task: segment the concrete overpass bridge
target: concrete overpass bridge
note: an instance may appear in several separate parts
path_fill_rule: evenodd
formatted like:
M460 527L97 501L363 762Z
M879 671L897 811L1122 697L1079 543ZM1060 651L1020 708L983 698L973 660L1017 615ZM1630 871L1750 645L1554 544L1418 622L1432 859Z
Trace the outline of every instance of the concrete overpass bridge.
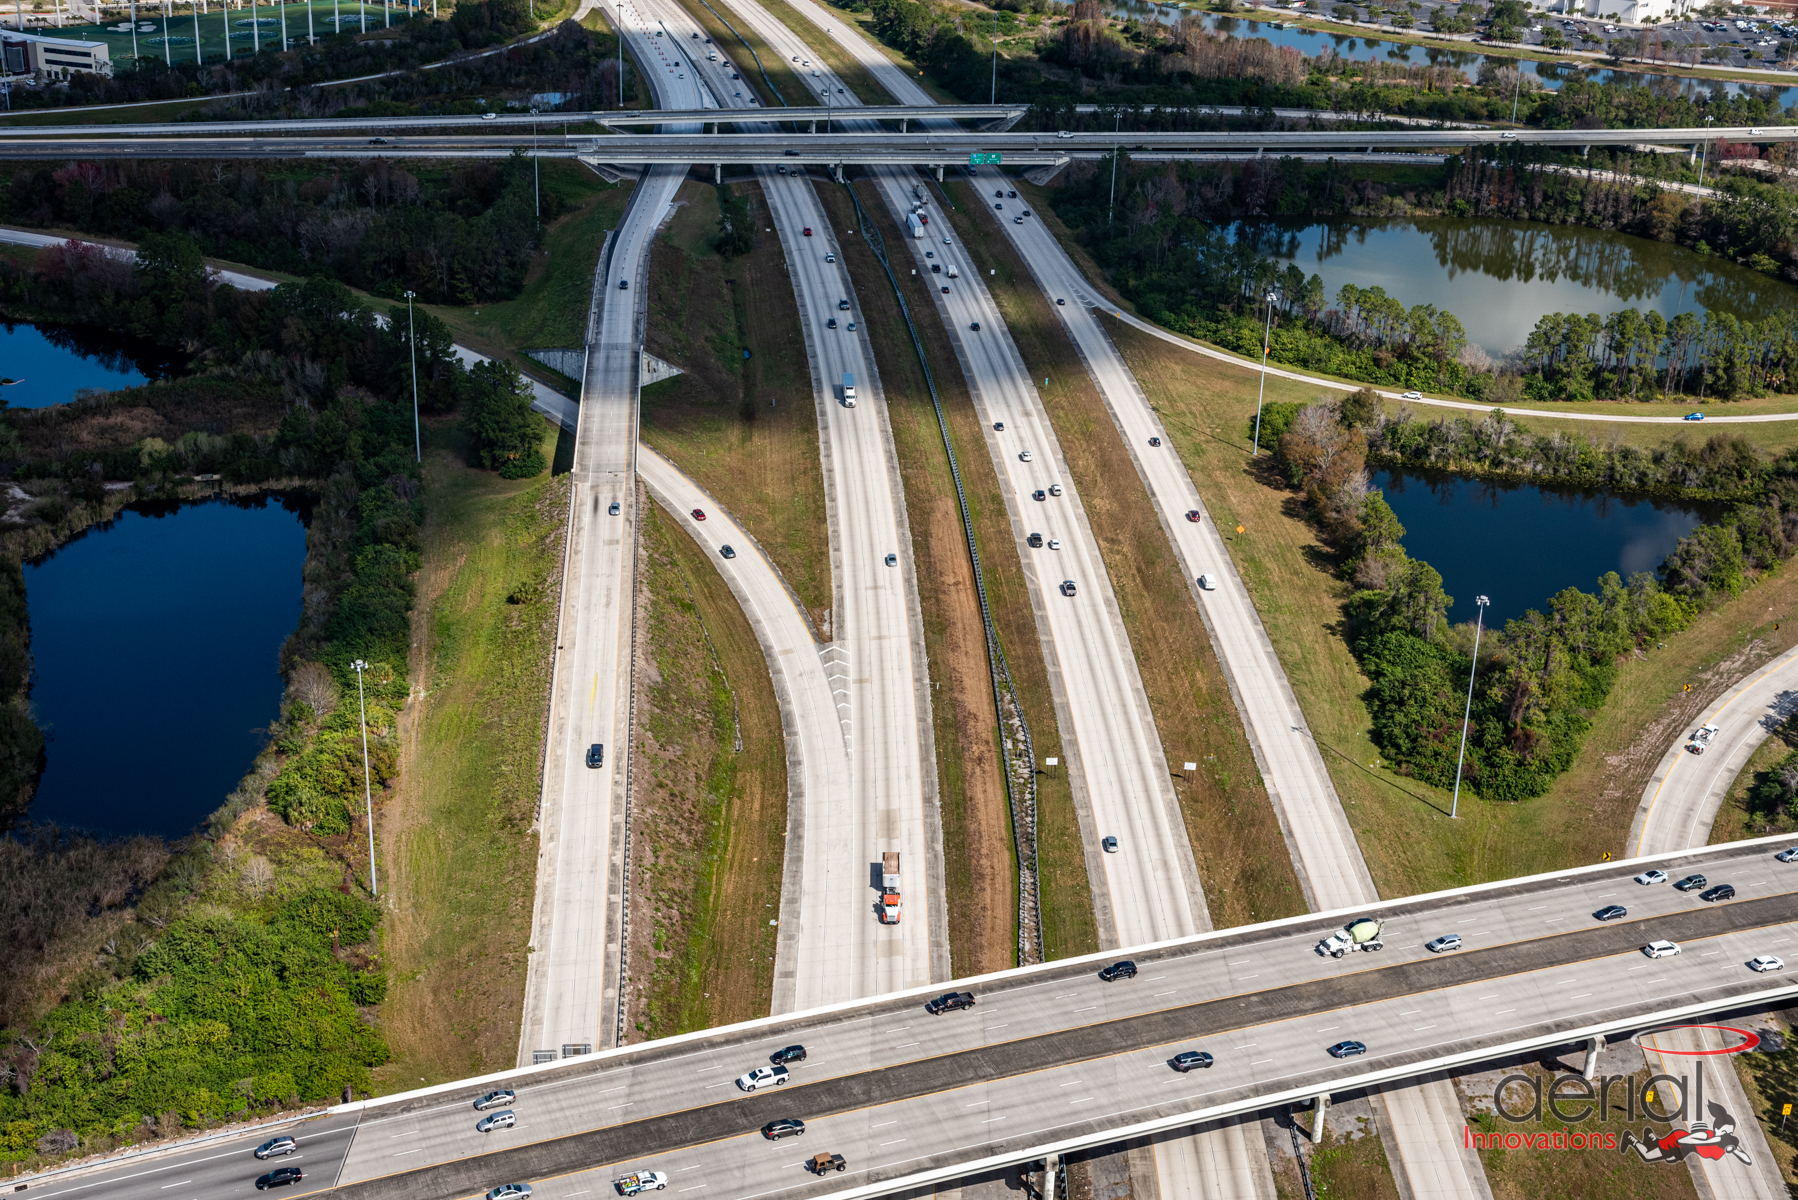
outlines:
M1363 910L1309 915L742 1024L340 1107L299 1128L307 1190L331 1189L359 1200L463 1197L511 1180L530 1180L540 1200L609 1193L611 1178L635 1170L667 1171L679 1191L743 1197L847 1198L893 1194L997 1167L1581 1041L1600 1072L1605 1037L1798 996L1798 970L1759 974L1745 964L1762 953L1798 960L1798 864L1775 861L1787 839L1760 839L1397 900ZM183 1198L239 1192L265 1166L248 1157L249 1140L234 1149L103 1167L65 1178L28 1181L32 1195L121 1198L181 1184ZM1386 949L1331 960L1314 943L1353 915L1382 918ZM793 1042L809 1050L787 1086L743 1096L732 1080ZM1630 877L1650 867L1736 886L1737 899L1712 905L1666 884L1639 886ZM471 1099L495 1086L516 1089L517 1128L477 1135ZM974 1008L932 1016L923 1003L945 989L975 992ZM818 1150L844 1154L849 1169L817 1179L801 1167ZM804 1138L768 1142L758 1129L783 1116L806 1121ZM1178 1074L1167 1060L1188 1048L1213 1054L1211 1069ZM1096 969L1124 956L1140 965L1136 978L1103 982ZM1436 956L1423 945L1443 933L1461 933L1467 949ZM1326 1047L1350 1039L1367 1044L1365 1056L1336 1060ZM1680 943L1680 955L1649 959L1641 947L1659 939ZM1611 903L1628 907L1626 918L1599 923L1592 913Z

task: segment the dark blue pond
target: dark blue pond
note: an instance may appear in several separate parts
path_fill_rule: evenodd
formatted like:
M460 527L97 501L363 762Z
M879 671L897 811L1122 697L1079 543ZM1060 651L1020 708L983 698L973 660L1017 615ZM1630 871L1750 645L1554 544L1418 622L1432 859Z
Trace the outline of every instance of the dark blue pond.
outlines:
M299 500L279 497L131 509L25 568L34 664L31 700L48 742L46 770L29 817L102 832L185 835L220 805L249 767L278 708L282 687L277 653L298 622L306 534Z
M0 384L0 398L10 407L36 408L67 402L82 389L116 390L172 374L177 366L174 356L162 348L95 329L76 326L15 324L0 324L0 377L13 382Z
M1568 586L1594 592L1598 578L1612 569L1627 578L1632 572L1655 571L1681 538L1720 511L1709 506L1650 499L1621 499L1612 495L1549 490L1532 486L1486 482L1453 475L1422 475L1379 470L1373 478L1406 529L1405 548L1411 556L1428 562L1442 575L1446 591L1456 601L1449 614L1453 622L1474 620L1476 594L1490 597L1486 623L1499 625L1531 608L1542 609L1548 599Z

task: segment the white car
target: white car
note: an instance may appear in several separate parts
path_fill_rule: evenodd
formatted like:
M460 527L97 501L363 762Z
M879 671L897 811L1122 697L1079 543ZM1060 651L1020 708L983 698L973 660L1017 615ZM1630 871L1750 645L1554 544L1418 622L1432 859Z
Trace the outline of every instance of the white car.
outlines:
M1664 940L1658 940L1651 942L1642 948L1642 952L1652 959L1674 956L1681 952L1681 947L1675 942Z
M1216 581L1214 577L1209 574L1202 574L1198 576L1196 581L1201 590L1210 591L1215 590L1216 586Z
M1776 861L1786 863L1798 861L1798 847L1792 847L1775 854Z
M1656 869L1645 872L1634 877L1634 881L1642 885L1650 885L1666 883L1669 877L1664 871Z
M1074 134L1070 131L1063 130L1057 132L1057 138L1062 139L1072 138Z
M1019 461L1027 463L1033 461L1033 456L1031 452L1026 450L1020 452L1019 457Z
M754 1092L764 1087L784 1085L788 1081L790 1073L785 1066L770 1066L756 1068L734 1081L743 1092Z
M1771 955L1760 955L1751 960L1747 964L1751 970L1761 973L1775 972L1784 970L1784 963L1779 957Z
M829 264L833 264L837 261L834 253L828 252L825 256L825 262Z
M665 1190L669 1183L669 1177L664 1173L652 1171L643 1171L614 1180L614 1186L620 1196L629 1197L640 1195L645 1192Z
M1417 391L1408 391L1403 393L1401 398L1405 400L1423 400L1423 395Z
M1054 538L1050 538L1047 544L1047 547L1052 550L1060 550L1062 546L1061 540Z

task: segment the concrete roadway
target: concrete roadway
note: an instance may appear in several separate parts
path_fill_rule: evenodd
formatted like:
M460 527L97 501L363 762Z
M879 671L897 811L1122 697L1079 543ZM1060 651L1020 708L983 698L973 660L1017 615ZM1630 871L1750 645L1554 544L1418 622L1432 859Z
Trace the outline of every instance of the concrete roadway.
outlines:
M1682 727L1646 788L1626 845L1626 854L1659 854L1706 845L1720 805L1756 748L1798 708L1798 647L1753 672L1713 704L1694 725L1716 724L1720 729L1709 749L1701 757L1685 749L1693 729ZM1737 1131L1755 1167L1688 1158L1702 1194L1714 1200L1785 1200L1788 1191L1763 1129L1735 1071L1726 1066L1710 1073L1712 1097L1738 1119ZM1680 1030L1663 1042L1669 1049L1690 1052L1719 1049L1716 1031ZM1665 1058L1662 1069L1677 1074L1677 1059Z
M950 971L929 679L903 488L882 392L865 331L850 279L811 183L763 169L760 183L783 247L805 336L817 411L831 548L834 598L827 644L818 649L835 696L838 732L848 767L848 786L808 791L802 812L790 828L773 1006L776 1012L812 1008L946 979ZM746 107L729 77L729 52L720 63L704 59L704 31L676 5L652 4L671 41L694 50L693 65L716 94L731 96L731 107ZM894 927L876 919L878 866L885 851L901 853L902 920ZM842 403L842 377L853 376L859 399L854 409Z
M605 1047L617 1041L626 849L624 831L629 778L636 525L635 482L642 307L650 245L686 172L682 167L649 170L637 186L594 286L573 467L564 579L538 824L540 850L518 1063L528 1066L536 1055L561 1055L564 1047ZM656 45L653 27L626 4L625 29L641 46L638 56L659 99L698 107L706 97ZM593 743L606 747L603 767L590 769L584 758Z
M1283 1097L1366 1085L1456 1055L1475 1061L1523 1041L1546 1046L1683 1008L1712 1012L1772 990L1794 990L1794 973L1756 977L1741 964L1759 952L1798 958L1792 906L1798 866L1774 862L1771 838L1646 861L1598 866L1382 904L1388 942L1382 955L1326 959L1312 945L1345 914L1294 918L1137 950L1138 978L1105 985L1092 976L1105 956L1088 956L963 982L981 997L975 1011L931 1018L919 1008L924 993L734 1026L351 1105L299 1128L307 1187L401 1175L375 1192L412 1197L460 1195L506 1178L531 1178L546 1200L600 1190L593 1182L550 1183L545 1176L574 1169L658 1166L626 1158L671 1136L661 1117L678 1114L673 1136L692 1150L671 1160L683 1188L746 1196L769 1183L799 1191L804 1176L771 1176L799 1154L752 1139L711 1140L786 1113L836 1122L801 1147L851 1153L850 1185L917 1169L916 1157L956 1164L992 1153L1018 1162L1076 1128L1095 1145L1131 1122L1260 1108ZM33 1197L126 1197L156 1192L170 1200L210 1200L240 1193L263 1168L246 1154L267 1130L235 1140L29 1181ZM737 1095L729 1080L796 1040L811 1052L794 1079L838 1091L799 1089L708 1109ZM1652 864L1676 876L1695 870L1739 887L1740 901L1710 906L1667 885L1640 887L1628 877ZM519 1128L478 1138L469 1100L494 1085L518 1091ZM1213 1070L1180 1077L1160 1065L1171 1050L1205 1048L1218 1058ZM1470 949L1444 958L1425 953L1422 942L1443 932L1462 932ZM1682 941L1684 955L1651 962L1635 949L1656 936ZM1350 1036L1370 1045L1366 1059L1329 1060L1322 1047ZM416 1169L455 1162L465 1174L443 1188ZM1618 901L1631 908L1629 921L1597 925L1589 912ZM963 1097L967 1070L993 1090ZM900 1116L876 1116L870 1106L906 1107ZM985 1046L997 1052L971 1061L957 1057Z

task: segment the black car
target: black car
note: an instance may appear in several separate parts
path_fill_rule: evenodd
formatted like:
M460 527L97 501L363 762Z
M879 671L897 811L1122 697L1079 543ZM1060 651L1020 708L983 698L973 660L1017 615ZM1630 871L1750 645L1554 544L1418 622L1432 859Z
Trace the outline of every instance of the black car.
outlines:
M1610 905L1602 908L1593 913L1593 917L1601 923L1623 918L1627 915L1626 907L1619 905Z
M1152 447L1159 447L1161 444L1161 439L1157 436L1149 438L1149 445Z
M1033 499L1037 501L1046 501L1046 493L1041 489L1036 489L1032 494Z
M723 544L720 549L721 556L726 559L733 559L737 556L734 548L728 544Z
M590 746L585 758L587 767L596 769L603 766L604 756L604 744L596 743Z
M1099 971L1099 977L1103 980L1108 982L1119 979L1133 978L1137 975L1138 969L1135 963L1129 960L1123 960Z
M976 1002L974 994L970 992L950 992L928 1002L926 1006L927 1011L934 1015L973 1007Z
M770 1061L776 1065L783 1065L803 1061L807 1058L807 1053L803 1045L791 1045L777 1051L770 1056Z
M1711 888L1701 893L1699 899L1708 902L1715 902L1735 898L1736 892L1733 885L1723 884Z
M1178 1054L1169 1061L1169 1065L1178 1072L1185 1073L1195 1069L1208 1068L1213 1065L1213 1057L1207 1052L1186 1051Z
M970 327L971 331L980 332L980 325L977 321L971 323Z
M778 1140L792 1136L802 1136L805 1130L804 1122L796 1118L783 1118L769 1122L761 1128L762 1136L768 1140Z
M827 329L835 329L839 326L835 317L828 319L827 324Z
M1331 1056L1339 1059L1361 1055L1365 1053L1367 1048L1363 1043L1351 1040L1345 1040L1328 1048L1328 1052Z
M1040 548L1043 544L1043 536L1039 533L1033 532L1027 536L1027 545L1032 548Z
M1694 874L1680 880L1674 885L1677 890L1684 891L1690 891L1704 889L1707 885L1707 879L1701 874Z
M255 1184L258 1190L291 1185L302 1181L304 1177L301 1169L294 1167L281 1167L257 1178Z

